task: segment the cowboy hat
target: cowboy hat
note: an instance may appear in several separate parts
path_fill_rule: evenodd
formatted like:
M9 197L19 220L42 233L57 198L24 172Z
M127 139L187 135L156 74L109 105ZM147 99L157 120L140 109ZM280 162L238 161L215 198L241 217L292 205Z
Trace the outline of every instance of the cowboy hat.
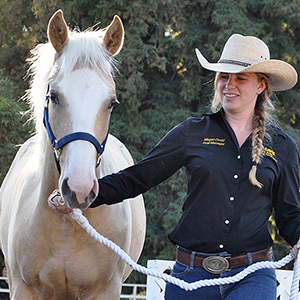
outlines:
M233 34L225 44L221 57L217 63L209 63L197 48L195 49L197 57L202 67L211 71L229 73L242 73L249 72L264 73L269 77L271 85L273 91L283 91L292 88L297 82L297 78L298 76L296 70L289 64L283 61L270 59L270 53L266 44L261 40L252 36L243 36L239 34Z

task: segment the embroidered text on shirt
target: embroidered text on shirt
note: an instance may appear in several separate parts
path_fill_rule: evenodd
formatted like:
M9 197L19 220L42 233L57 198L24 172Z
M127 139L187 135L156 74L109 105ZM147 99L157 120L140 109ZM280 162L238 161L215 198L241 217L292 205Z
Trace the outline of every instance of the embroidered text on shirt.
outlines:
M210 144L214 145L223 146L225 145L225 139L223 138L224 139L216 138L204 138L203 143L203 144L208 145L212 145Z
M277 162L276 155L276 153L272 150L268 148L265 147L263 150L263 155L268 156L274 160L276 162Z

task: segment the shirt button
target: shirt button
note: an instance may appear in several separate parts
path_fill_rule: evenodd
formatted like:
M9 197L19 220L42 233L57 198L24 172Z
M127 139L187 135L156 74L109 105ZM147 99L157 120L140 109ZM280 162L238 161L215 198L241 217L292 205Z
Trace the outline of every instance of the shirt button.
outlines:
M224 221L224 222L227 226L230 222L228 219Z
M235 178L233 179L237 179L239 177L236 173L233 177Z
M237 159L240 159L241 157L241 155L239 155L238 154Z
M221 243L219 246L220 249L223 249L224 247L223 243L222 245Z
M232 196L229 198L230 201L234 201L235 198Z

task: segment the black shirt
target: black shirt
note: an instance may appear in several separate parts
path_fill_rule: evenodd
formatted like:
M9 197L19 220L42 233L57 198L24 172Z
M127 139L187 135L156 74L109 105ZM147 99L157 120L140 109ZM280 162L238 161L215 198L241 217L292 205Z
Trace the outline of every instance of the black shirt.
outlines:
M186 168L188 187L186 200L183 206L183 213L177 225L169 235L170 241L192 251L211 253L226 251L232 254L238 254L265 248L273 243L269 233L267 224L273 208L275 209L275 220L280 233L290 245L296 244L300 235L299 167L299 156L296 144L286 133L274 126L271 133L272 143L264 145L263 157L257 171L257 179L264 185L261 189L251 184L249 180L249 172L251 168L251 135L240 148L234 132L221 111L215 114L207 115L200 119L190 118L172 129L144 159L137 164L115 174L109 175L99 180L99 194L96 200L92 203L92 208L101 204L113 204L135 196L146 191L165 180L183 166Z

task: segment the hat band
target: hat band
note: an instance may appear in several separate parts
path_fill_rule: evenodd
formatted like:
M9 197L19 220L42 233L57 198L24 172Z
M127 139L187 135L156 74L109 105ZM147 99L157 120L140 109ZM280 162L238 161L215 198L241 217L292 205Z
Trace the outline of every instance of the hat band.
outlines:
M246 67L251 66L251 64L239 61L233 60L222 59L218 61L220 62L218 63L225 63L238 65Z

